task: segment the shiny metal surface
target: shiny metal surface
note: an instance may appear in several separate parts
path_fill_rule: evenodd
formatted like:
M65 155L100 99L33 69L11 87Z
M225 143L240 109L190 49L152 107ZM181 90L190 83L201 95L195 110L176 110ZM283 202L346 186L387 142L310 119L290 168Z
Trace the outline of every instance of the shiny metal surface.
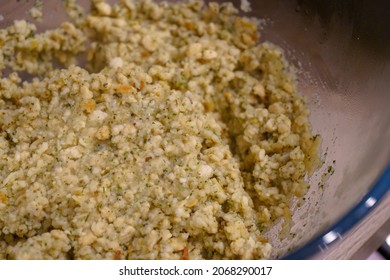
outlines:
M307 98L311 111L311 121L314 131L322 136L322 153L325 164L310 179L311 187L306 204L295 212L293 219L295 223L291 231L295 233L294 239L285 239L278 235L277 228L269 233L277 252L274 257L284 256L290 251L299 248L303 248L296 257L307 257L315 251L324 248L323 243L330 240L329 244L337 240L372 208L390 187L390 169L386 170L390 163L390 5L390 1L380 0L365 1L361 0L332 1L312 0L262 0L251 1L253 11L246 15L265 19L262 34L262 40L269 40L285 49L287 58L298 70L299 92ZM33 2L0 0L0 12L4 17L0 27L6 26L16 18L29 18L25 12ZM59 0L53 1L45 0L44 5L45 18L43 22L37 24L40 30L57 26L66 17ZM318 186L324 183L323 174L329 166L334 166L335 170L334 174L326 179L323 190ZM375 184L383 174L380 184ZM232 1L238 5L240 1Z
M287 250L301 247L317 235L317 244L312 244L316 250L326 250L326 241L334 241L343 237L340 232L331 230L333 226L343 218L342 222L338 229L342 228L344 232L352 226L351 219L359 220L364 209L364 202L353 214L351 211L373 187L390 162L390 84L390 3L386 1L336 1L302 0L296 1L280 0L278 1L251 1L253 10L252 15L266 19L267 23L263 30L263 39L272 41L285 49L289 60L299 69L299 90L309 101L313 129L321 135L323 140L322 147L325 164L311 179L310 199L303 208L297 211L294 216L296 225L292 230L297 234L293 240L280 240L274 231L274 244L279 250L279 255L285 255ZM321 177L327 166L335 166L335 173L327 180L323 193L314 190L322 181ZM388 178L382 185L383 191L390 189ZM295 257L307 257L312 251Z
M289 243L298 248L303 245L311 238L335 224L343 217L346 224L351 217L344 217L372 188L374 183L384 172L390 161L390 111L388 107L390 103L390 28L390 3L385 1L281 1L252 1L253 13L259 17L270 18L264 30L264 38L274 42L286 49L287 56L299 69L299 82L300 92L308 98L311 110L311 120L313 128L323 137L322 149L325 161L324 169L335 164L335 174L330 177L325 186L323 194L313 191L321 181L318 177L322 175L323 170L319 171L311 180L311 201L296 213L296 239L279 242L280 254L285 254ZM335 232L331 239L341 239L340 232ZM388 181L383 183L382 187L388 190L390 186Z

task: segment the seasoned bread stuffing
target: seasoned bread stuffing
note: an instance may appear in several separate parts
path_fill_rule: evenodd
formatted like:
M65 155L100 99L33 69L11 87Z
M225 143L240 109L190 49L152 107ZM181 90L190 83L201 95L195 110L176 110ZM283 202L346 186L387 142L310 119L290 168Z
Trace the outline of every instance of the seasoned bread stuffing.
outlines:
M103 1L93 1L90 14L80 15L80 8L67 1L70 15L78 20L63 23L56 29L37 34L34 24L18 21L0 32L0 67L2 74L0 81L0 258L25 259L262 259L270 257L272 246L263 233L279 218L290 220L290 201L292 197L303 197L308 187L305 179L317 166L319 138L312 135L305 100L296 93L296 79L281 50L270 43L261 42L257 24L239 15L231 3L205 5L201 0L174 4L123 0L112 6ZM76 66L76 57L85 54L86 62L83 67ZM35 76L29 81L22 81L20 70ZM11 69L11 74L5 76L5 69Z

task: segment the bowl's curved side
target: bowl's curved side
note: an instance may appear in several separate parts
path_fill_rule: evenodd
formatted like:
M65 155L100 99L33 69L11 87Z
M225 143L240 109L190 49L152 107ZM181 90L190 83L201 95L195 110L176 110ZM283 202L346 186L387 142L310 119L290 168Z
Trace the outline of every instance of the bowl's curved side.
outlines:
M343 237L344 234L357 224L380 203L381 199L389 192L390 186L390 164L379 179L372 188L361 200L358 204L345 215L333 226L319 234L308 243L292 252L283 258L287 260L298 259L306 259L319 252L326 250L331 245Z
M390 188L389 172L390 158L390 111L387 107L390 103L390 28L390 2L381 0L366 1L360 0L349 1L289 0L251 1L253 10L250 15L266 19L266 25L262 31L264 39L274 42L286 50L286 56L298 69L298 90L307 98L311 111L311 122L315 133L319 133L322 138L323 167L310 178L311 188L304 205L295 211L293 218L294 224L289 238L281 239L275 230L272 235L272 240L278 256L289 258L306 258L321 248L326 251L326 246L338 239L331 237L333 233L342 235L362 219L377 203L370 206L374 200L378 202ZM325 242L333 239L329 244Z

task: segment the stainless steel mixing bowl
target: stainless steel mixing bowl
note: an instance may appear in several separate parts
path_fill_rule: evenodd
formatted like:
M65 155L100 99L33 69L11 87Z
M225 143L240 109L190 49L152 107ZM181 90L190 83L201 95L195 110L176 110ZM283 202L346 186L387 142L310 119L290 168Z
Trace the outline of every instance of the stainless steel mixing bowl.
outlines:
M344 1L330 0L264 0L251 2L252 10L248 15L264 19L263 34L262 40L268 40L284 48L289 61L298 69L299 92L307 98L311 111L311 121L314 132L321 135L324 164L310 179L311 187L305 204L295 211L293 218L295 224L291 230L296 237L285 239L278 235L277 227L270 233L277 257L294 258L307 258L338 240L376 206L390 187L390 1L382 0L348 0ZM9 25L14 19L29 18L26 12L34 1L12 1L0 0L0 13L4 18L0 23L0 28ZM40 30L54 27L67 18L59 0L44 0L44 20L37 24ZM324 180L323 175L330 166L334 167L335 173ZM238 7L240 1L233 1Z

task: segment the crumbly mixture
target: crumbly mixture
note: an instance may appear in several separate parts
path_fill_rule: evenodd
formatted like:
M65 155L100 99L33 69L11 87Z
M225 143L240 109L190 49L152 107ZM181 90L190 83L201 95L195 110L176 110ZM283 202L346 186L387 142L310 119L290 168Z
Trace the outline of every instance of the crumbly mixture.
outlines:
M11 69L12 73L0 79L0 258L25 259L258 259L270 257L271 245L262 233L279 218L290 219L290 198L303 196L308 188L305 178L317 166L319 138L312 135L308 120L308 110L303 98L297 95L294 74L284 59L282 51L270 43L261 42L257 27L252 21L237 15L237 10L230 4L204 3L200 1L172 4L143 1L123 0L114 6L98 0L93 0L91 12L83 16L80 8L69 0L67 4L74 23L63 23L59 28L36 35L34 24L16 20L12 26L0 31L0 70ZM77 55L85 53L85 69L75 65ZM30 81L21 81L20 70L37 76Z

